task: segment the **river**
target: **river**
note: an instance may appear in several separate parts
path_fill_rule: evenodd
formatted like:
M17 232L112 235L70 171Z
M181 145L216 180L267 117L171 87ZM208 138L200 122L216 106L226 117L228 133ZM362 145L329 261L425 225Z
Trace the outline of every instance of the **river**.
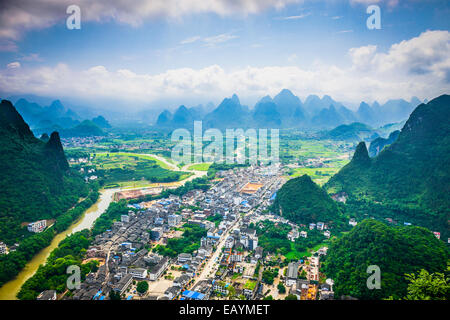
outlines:
M56 235L49 246L42 250L32 258L20 272L15 279L12 280L3 285L0 289L0 300L17 300L16 296L25 281L34 275L40 265L45 263L48 256L67 235L86 229L91 228L96 219L104 212L105 212L111 202L112 202L114 193L123 190L120 188L115 188L113 189L109 189L101 190L99 200L92 206L75 222L65 231ZM193 173L193 175L179 182L181 186L187 181L191 181L192 179L206 175L205 171L184 170ZM153 156L164 162L174 170L181 170L173 164L168 162L164 158L154 155L148 155ZM144 189L142 188L132 188L135 189Z
M3 285L0 289L0 300L17 300L16 296L22 286L26 281L28 279L34 275L40 265L45 263L48 256L66 236L84 229L91 227L96 219L106 210L113 199L113 196L115 192L119 191L119 189L105 189L107 190L102 190L98 201L87 210L85 212L80 219L72 224L67 230L56 235L53 239L50 245L42 250L31 259L21 271L16 278Z

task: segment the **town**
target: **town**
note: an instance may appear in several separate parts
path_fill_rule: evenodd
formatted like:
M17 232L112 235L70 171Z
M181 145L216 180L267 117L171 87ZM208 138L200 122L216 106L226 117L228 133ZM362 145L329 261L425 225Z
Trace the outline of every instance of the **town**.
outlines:
M292 226L287 238L292 241L299 237L307 237L307 231L299 231L299 226L269 212L268 208L275 197L277 191L284 182L280 164L266 167L249 166L217 172L217 182L207 191L193 190L180 197L172 195L167 198L128 204L129 212L113 223L112 227L96 237L86 252L86 259L100 261L98 270L87 275L80 288L61 298L79 300L104 300L113 292L122 299L155 300L182 300L231 299L259 300L269 297L274 299L295 298L299 300L333 299L332 279L319 283L320 256L326 254L327 248L323 246L307 259L286 263L270 284L264 281L266 270L273 270L270 266L273 259L258 243L258 237L255 226L265 221ZM180 238L188 227L205 230L197 250L189 253L181 252L174 256L162 254L155 249L165 246L172 239ZM309 230L316 229L323 233L324 238L329 238L330 232L322 222L309 225ZM56 299L56 291L50 290L41 293L38 299ZM141 282L147 282L146 291L138 290Z

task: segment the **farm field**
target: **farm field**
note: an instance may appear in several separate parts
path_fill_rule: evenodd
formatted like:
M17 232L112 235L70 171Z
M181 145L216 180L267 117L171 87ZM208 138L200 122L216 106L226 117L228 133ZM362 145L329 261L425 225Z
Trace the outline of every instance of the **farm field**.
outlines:
M211 163L199 163L197 164L189 165L188 170L203 171L208 171L209 167L210 167Z
M191 173L180 171L172 171L167 164L151 156L137 153L118 152L116 153L100 153L92 154L92 164L97 171L97 175L105 181L106 187L147 187L159 182L170 182L179 181L190 176Z

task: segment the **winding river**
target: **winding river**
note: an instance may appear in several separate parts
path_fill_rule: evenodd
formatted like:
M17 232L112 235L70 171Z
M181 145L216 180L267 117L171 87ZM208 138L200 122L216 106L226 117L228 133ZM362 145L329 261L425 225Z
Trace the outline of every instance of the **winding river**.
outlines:
M97 202L93 205L75 222L65 231L60 233L55 236L50 245L42 250L32 258L20 272L15 279L12 280L3 285L0 289L0 300L17 300L16 296L22 286L28 279L34 275L40 265L45 263L50 254L66 236L84 229L88 229L92 227L95 221L101 214L105 212L109 205L113 200L114 193L123 190L122 188L115 188L113 189L105 189L100 191L100 196ZM193 173L191 176L179 182L179 185L183 185L186 182L198 177L206 175L206 171L202 171L186 170L188 166L182 171L187 171ZM163 158L158 156L148 154L167 164L172 170L181 171L180 169L173 164L168 162ZM135 189L143 189L141 188L132 188Z

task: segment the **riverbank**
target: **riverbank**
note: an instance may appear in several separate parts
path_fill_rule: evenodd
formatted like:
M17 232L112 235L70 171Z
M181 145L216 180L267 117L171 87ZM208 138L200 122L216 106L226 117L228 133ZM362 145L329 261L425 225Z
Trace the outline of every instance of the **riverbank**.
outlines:
M44 264L50 254L66 236L83 229L90 228L94 222L108 207L112 199L114 192L119 191L116 189L109 189L100 191L100 196L97 202L84 212L82 216L67 229L54 237L49 246L43 249L32 258L14 279L4 284L0 289L0 300L17 300L16 296L23 284L31 277L32 277L41 264Z

